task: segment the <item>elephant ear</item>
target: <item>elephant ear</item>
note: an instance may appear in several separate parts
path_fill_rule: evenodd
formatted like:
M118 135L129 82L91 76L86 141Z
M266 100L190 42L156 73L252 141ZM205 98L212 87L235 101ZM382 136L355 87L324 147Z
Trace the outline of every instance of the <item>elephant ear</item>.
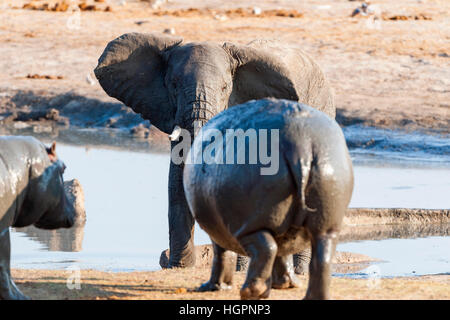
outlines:
M230 98L230 105L239 104L254 99L259 99L269 97L298 101L309 105L327 113L334 118L335 114L334 103L331 91L319 66L307 55L295 46L287 46L277 41L265 40L258 40L245 45L238 45L226 43L222 46L232 57L235 62L233 88L232 94Z
M172 131L175 114L175 106L171 105L167 89L165 85L165 76L166 64L163 58L163 53L178 45L182 42L182 38L150 34L131 33L123 35L109 43L99 59L98 64L94 72L102 87L109 96L116 98L150 121L154 125L168 134Z

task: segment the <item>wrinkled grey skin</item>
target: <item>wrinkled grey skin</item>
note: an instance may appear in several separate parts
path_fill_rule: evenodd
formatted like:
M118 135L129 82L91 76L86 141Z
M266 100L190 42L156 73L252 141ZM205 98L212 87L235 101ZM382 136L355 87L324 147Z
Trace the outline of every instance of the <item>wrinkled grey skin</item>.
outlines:
M170 134L176 126L189 130L194 137L194 129L200 127L215 115L231 106L255 99L270 97L289 99L306 103L323 111L334 118L335 110L332 92L321 70L315 62L298 48L274 41L254 41L247 45L239 45L228 43L222 45L208 42L182 43L183 39L164 35L131 33L125 34L109 43L100 58L94 73L107 94L121 101L165 133ZM185 199L182 183L183 165L171 163L169 177L169 225L170 253L169 266L176 267L194 266L195 262L193 241L194 223ZM172 147L178 142L172 142Z
M44 145L36 139L31 137L8 137L0 137L0 299L27 299L15 285L10 275L10 240L9 227L24 227L30 225L45 229L68 228L74 224L75 209L67 203L62 176L65 166L61 161L57 159L53 149L46 149Z
M241 290L241 299L255 299L268 297L271 288L282 288L295 287L297 283L292 264L291 254L312 246L312 254L309 270L309 281L306 299L329 299L329 289L331 260L335 250L336 241L353 189L353 169L343 133L336 122L323 113L303 104L285 100L265 99L233 107L212 118L199 132L190 152L196 154L202 144L204 149L208 141L202 142L201 134L209 129L219 129L225 137L226 129L279 129L279 171L273 175L260 175L261 164L237 164L236 158L233 164L186 164L184 171L184 189L190 209L199 225L209 234L213 243L215 255L210 280L200 287L200 291L225 289L231 285L235 253L251 257L246 280Z

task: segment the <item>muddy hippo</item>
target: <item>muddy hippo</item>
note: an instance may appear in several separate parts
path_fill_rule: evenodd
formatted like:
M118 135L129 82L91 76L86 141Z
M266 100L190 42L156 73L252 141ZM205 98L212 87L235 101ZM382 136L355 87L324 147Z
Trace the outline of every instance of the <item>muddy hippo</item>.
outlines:
M264 99L250 102L230 108L211 119L199 132L187 157L184 172L184 189L189 206L198 224L210 235L214 248L214 258L210 280L199 287L200 292L230 288L237 253L251 257L246 280L240 292L241 299L256 299L269 297L270 288L282 288L295 287L298 283L292 267L292 254L311 247L312 255L309 267L309 283L305 299L329 299L330 266L338 234L353 191L353 168L343 133L338 124L324 113L306 105L288 100Z
M23 227L31 225L44 229L69 228L74 224L76 212L73 202L69 200L64 190L63 174L65 169L64 163L58 159L55 150L55 142L50 148L46 148L42 143L33 137L5 136L0 138L0 299L27 299L16 286L11 278L10 271L10 240L9 227Z

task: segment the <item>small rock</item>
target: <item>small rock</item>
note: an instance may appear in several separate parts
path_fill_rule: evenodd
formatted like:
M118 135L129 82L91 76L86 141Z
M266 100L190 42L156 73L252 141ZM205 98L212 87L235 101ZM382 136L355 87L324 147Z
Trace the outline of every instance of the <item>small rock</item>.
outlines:
M229 19L228 18L226 15L216 15L215 14L214 19L221 21L225 21Z
M187 289L185 288L178 288L173 292L176 294L182 294L187 292Z
M150 130L150 129L146 127L142 123L134 127L130 130L130 133L135 136L141 138L146 138L149 136Z
M46 126L39 124L35 125L33 125L33 132L36 133L50 133L54 130L53 129L51 126Z
M169 34L171 35L175 35L175 29L173 28L166 28L168 29L164 29L163 33Z
M16 129L24 129L30 127L30 125L22 121L16 121L18 122L14 122L13 127Z
M52 108L48 110L45 116L45 119L50 120L58 121L60 117L59 111L56 109Z
M252 12L254 15L260 15L262 13L262 9L258 7L253 7Z
M86 82L91 85L94 85L96 83L94 79L92 78L91 74L87 74L86 78Z

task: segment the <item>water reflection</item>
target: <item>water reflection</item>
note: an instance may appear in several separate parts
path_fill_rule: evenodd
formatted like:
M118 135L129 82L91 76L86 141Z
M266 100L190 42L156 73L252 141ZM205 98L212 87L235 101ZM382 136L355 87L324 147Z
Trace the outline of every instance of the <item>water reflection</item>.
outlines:
M81 225L76 225L69 229L47 230L39 229L33 226L26 227L22 228L13 228L14 232L24 233L29 239L40 242L44 246L40 249L42 250L64 252L77 252L82 251L83 247L84 229L84 223Z
M450 224L415 224L409 223L407 224L377 225L348 226L343 228L342 232L340 233L339 240L340 243L351 242L366 240L400 239L413 238L423 238L435 236L450 236Z

